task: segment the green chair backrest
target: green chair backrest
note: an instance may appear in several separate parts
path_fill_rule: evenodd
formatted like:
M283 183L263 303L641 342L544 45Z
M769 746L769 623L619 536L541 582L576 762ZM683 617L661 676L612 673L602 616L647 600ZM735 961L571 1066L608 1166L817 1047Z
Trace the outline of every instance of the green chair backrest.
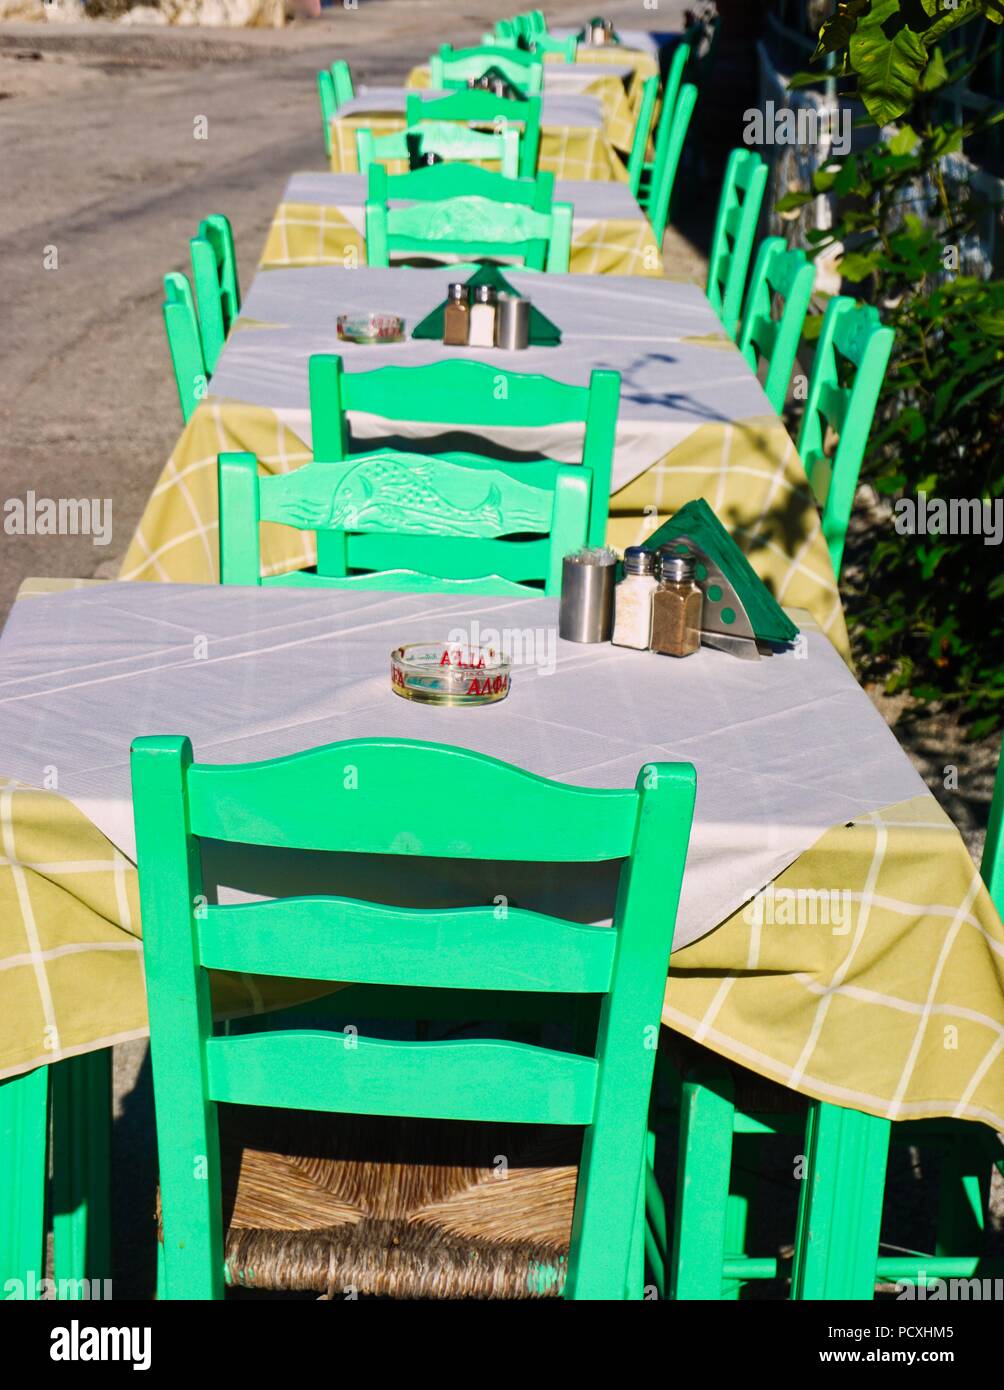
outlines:
M344 60L336 60L328 70L323 70L317 74L317 83L326 153L330 156L332 151L330 124L340 107L354 96L354 87L349 66Z
M374 164L386 161L407 161L410 155L409 138L418 140L420 152L438 155L444 161L462 162L479 161L499 161L501 174L510 179L518 178L520 132L515 126L496 133L475 130L452 122L424 122L414 127L377 137L368 129L359 129L356 134L357 157L360 172L367 173Z
M531 178L511 177L473 165L445 162L398 175L389 174L382 164L374 163L369 166L368 199L381 203L386 200L439 201L453 197L476 196L503 203L520 204L545 213L550 212L553 203L554 175L546 170Z
M760 155L748 149L738 148L732 151L727 164L710 251L707 294L727 333L734 339L738 330L747 272L769 170Z
M859 304L849 296L835 296L828 303L817 344L798 441L798 451L822 511L822 526L835 572L838 578L863 455L894 339L894 330L882 326L876 307ZM826 457L827 428L840 437L832 461Z
M684 71L690 59L690 48L682 41L674 52L663 89L660 115L655 137L654 160L643 167L648 177L642 188L642 202L653 228L657 241L661 244L669 216L673 188L676 174L697 96L697 90L691 83L683 84Z
M336 113L337 108L332 77L329 70L322 70L317 73L317 85L322 121L322 127L326 153L330 157L332 150L332 141L330 124Z
M566 62L574 63L577 57L578 39L574 33L562 39L554 38L545 31L517 34L511 21L499 21L494 32L483 37L482 46L527 52L537 56L548 54L555 54ZM546 85L546 72L543 79ZM521 42L526 48L520 48Z
M348 63L343 60L336 60L332 64L330 69L333 81L336 111L355 96L353 81Z
M694 802L696 774L690 763L650 763L640 770L634 789L597 789L554 782L466 748L394 738L353 739L258 763L196 764L186 736L135 739L131 762L158 1136L166 1283L171 1299L222 1298L224 1276L218 1104L234 1104L452 1120L585 1126L564 1297L616 1301L638 1286L637 1220L654 1058ZM613 926L591 926L510 906L502 922L492 904L429 911L329 896L292 897L235 905L206 904L200 849L204 839L270 848L540 864L622 862ZM600 1006L595 1042L573 1053L500 1038L423 1042L379 1039L295 1026L232 1034L214 1032L209 972L215 969L302 979L479 992L490 1001L528 991L595 998Z
M210 375L215 369L220 352L240 309L240 294L232 229L227 218L219 213L202 220L197 234L190 242L193 277L205 363Z
M165 298L162 311L183 419L187 424L199 401L205 396L208 379L192 291L187 279L182 273L172 272L164 276Z
M563 558L586 544L592 478L587 468L546 463L508 465L471 456L463 463L448 458L387 450L333 462L313 462L290 472L259 478L256 456L247 452L219 454L220 581L227 584L373 588L522 596L542 594L560 594ZM259 535L262 521L317 533L317 573L300 570L262 580ZM389 551L392 568L383 566Z
M520 257L528 269L568 273L573 211L571 203L555 203L547 214L521 204L502 203L479 196L467 196L435 202L419 202L389 209L387 202L366 201L366 253L369 266L388 267L392 253L404 256L460 256L463 260Z
M346 372L338 355L312 356L309 371L313 450L315 460L342 460L350 455L349 411L376 416L386 420L434 424L469 433L510 428L527 430L566 423L584 426L581 462L593 479L587 544L595 547L605 543L620 391L620 375L611 370L593 370L588 386L575 386L537 374L511 371L489 363L453 358L422 366L390 366L363 372Z
M632 144L627 163L628 182L632 193L637 197L639 192L640 184L658 93L658 77L652 76L644 80L633 133Z
M1004 745L1002 745L991 803L981 866L981 873L999 915L1004 919Z
M661 119L656 138L655 156L648 194L646 211L660 246L669 217L675 178L698 96L698 89L694 84L685 83L680 87L670 120Z
M517 49L500 49L496 46L486 46L474 49L454 51L447 44L430 58L431 86L437 89L466 88L469 80L481 78L489 69L496 69L513 88L528 96L540 95L543 84L543 66L540 57Z
M450 121L491 127L497 131L513 126L521 130L519 175L526 177L536 175L539 149L541 100L537 95L524 101L501 98L488 91L464 89L439 98L425 99L420 92L409 93L406 103L406 126L413 127L427 121Z
M753 370L757 371L761 358L768 363L764 392L779 415L783 412L792 371L815 281L815 270L801 249L789 249L783 237L767 237L761 243L750 281L737 344ZM779 311L775 317L774 302L779 301Z

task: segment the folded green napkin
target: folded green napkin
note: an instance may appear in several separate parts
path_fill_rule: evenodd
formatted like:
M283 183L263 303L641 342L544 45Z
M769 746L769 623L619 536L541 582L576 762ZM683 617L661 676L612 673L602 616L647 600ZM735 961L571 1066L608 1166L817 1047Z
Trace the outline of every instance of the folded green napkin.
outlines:
M562 340L560 330L531 303L529 326L529 345L534 346L558 346ZM499 293L507 293L522 297L519 292L505 278L499 266L492 264L483 265L465 282L469 289L485 284L493 285ZM442 339L444 331L444 314L446 303L445 299L441 304L422 320L413 330L412 338Z
M652 550L671 544L678 536L685 535L715 563L732 585L745 609L757 639L773 643L790 643L798 636L798 628L789 618L751 566L747 558L710 506L702 497L685 504L673 517L644 541L644 548Z

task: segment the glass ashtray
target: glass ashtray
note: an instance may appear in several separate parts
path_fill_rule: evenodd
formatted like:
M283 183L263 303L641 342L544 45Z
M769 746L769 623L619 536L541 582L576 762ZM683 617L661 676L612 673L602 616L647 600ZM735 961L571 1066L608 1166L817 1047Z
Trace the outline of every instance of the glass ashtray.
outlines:
M338 316L336 322L338 336L340 340L361 344L391 343L400 342L404 338L405 321L398 315L381 312L343 314Z
M450 706L488 704L500 701L509 694L511 669L509 659L493 646L466 646L460 643L436 642L419 642L398 647L391 652L391 689L399 696L421 703Z

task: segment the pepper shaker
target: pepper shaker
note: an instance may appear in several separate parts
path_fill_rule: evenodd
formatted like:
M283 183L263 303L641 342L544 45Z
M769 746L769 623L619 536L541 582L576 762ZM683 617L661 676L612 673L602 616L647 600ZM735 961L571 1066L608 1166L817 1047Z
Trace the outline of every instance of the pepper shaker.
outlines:
M466 285L457 281L448 286L448 298L444 313L444 332L443 341L444 345L458 346L466 346L469 340L470 316L469 293Z
M662 547L658 553L659 585L652 596L651 650L663 654L680 657L695 653L700 647L703 595L695 580L695 562L692 556L674 551L671 547Z

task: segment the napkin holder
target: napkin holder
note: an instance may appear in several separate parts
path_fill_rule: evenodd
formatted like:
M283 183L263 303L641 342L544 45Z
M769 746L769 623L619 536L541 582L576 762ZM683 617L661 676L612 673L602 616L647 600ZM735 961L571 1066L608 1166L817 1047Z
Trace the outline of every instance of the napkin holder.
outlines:
M704 592L701 642L744 660L759 660L761 656L794 642L798 630L752 568L748 560L704 499L695 499L644 541L646 550L669 546L691 553L697 562L697 578Z

